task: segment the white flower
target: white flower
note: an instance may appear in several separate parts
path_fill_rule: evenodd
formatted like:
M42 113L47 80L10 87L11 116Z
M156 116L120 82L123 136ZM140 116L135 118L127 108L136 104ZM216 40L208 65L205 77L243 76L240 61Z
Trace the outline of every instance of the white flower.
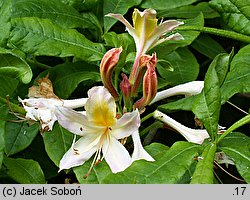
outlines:
M155 97L150 103L150 105L156 102L169 97L172 96L177 95L181 95L190 96L195 95L201 93L202 90L204 86L204 81L191 81L193 82L189 82L175 86L171 88L158 92L157 93Z
M154 117L159 120L165 123L176 130L177 131L183 136L184 136L187 141L192 142L198 144L202 144L205 139L210 137L206 130L192 129L185 126L176 121L165 114L157 110L154 113Z
M126 113L119 119L116 118L116 106L114 98L111 95L106 88L100 86L94 87L88 91L88 99L85 105L86 114L85 115L64 107L57 107L56 115L60 124L69 131L82 137L77 142L73 142L72 146L63 157L60 162L60 170L67 169L81 165L91 157L95 153L93 161L89 171L87 174L88 175L95 163L96 163L105 158L113 173L121 172L131 165L134 160L143 159L150 161L155 161L143 148L140 141L138 129L140 125L140 116L138 110ZM118 140L130 136L131 134L135 148L131 159L131 157L126 149Z
M29 119L40 122L42 127L42 130L52 130L54 124L57 119L56 115L55 114L55 107L58 106L63 106L71 108L77 108L85 105L87 99L85 98L70 100L64 100L57 98L30 98L22 100L23 99L19 98L18 99L22 104L26 112L26 119Z
M173 34L167 37L165 37L166 34L172 31L180 25L184 24L185 23L174 20L168 20L160 23L159 25L157 24L158 20L156 17L157 12L153 9L147 9L142 12L141 12L137 9L135 9L133 13L132 19L133 21L133 26L120 14L116 14L110 13L105 16L116 18L114 19L116 19L123 23L126 27L126 29L129 33L134 39L136 46L136 50L138 54L142 55L155 46L165 41L170 40L180 40L184 38L178 33Z

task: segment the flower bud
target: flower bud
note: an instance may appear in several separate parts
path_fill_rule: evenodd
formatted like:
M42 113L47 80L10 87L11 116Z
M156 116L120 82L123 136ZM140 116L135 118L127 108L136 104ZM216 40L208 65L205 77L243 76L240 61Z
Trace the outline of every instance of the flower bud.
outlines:
M141 110L153 100L157 92L157 75L155 70L156 62L156 58L155 54L153 54L152 59L153 62L149 62L145 65L147 65L147 70L143 78L143 97L137 101L134 105L134 108L139 108L137 109Z
M112 76L114 67L115 67L119 60L119 57L122 51L122 47L118 48L114 48L110 50L103 56L100 66L100 71L101 77L104 87L108 89L108 90L114 98L116 100L118 100L118 94L116 90L113 85L112 80Z
M121 81L120 86L121 92L122 90L124 104L125 108L130 110L131 107L132 109L131 96L131 91L132 87L127 76L125 74L121 74L122 76L122 83Z
M152 56L148 55L144 55L140 57L140 61L139 70L138 74L134 82L132 89L132 96L135 97L136 97L141 83L144 75L147 69L151 67L155 68L157 63L157 60L155 52Z

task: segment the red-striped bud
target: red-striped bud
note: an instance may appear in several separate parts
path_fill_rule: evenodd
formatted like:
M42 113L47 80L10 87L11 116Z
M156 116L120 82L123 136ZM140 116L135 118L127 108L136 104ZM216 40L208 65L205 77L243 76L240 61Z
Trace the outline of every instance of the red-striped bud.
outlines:
M157 92L157 84L158 84L157 80L157 76L155 68L156 68L157 60L155 52L151 57L148 56L141 59L145 59L145 63L142 64L145 64L147 66L147 70L143 78L143 97L137 101L134 105L134 108L138 108L139 110L143 110L143 108L151 102L154 98ZM149 58L151 59L148 59Z
M119 57L122 51L122 47L118 48L114 48L110 50L103 56L100 66L100 71L101 77L104 87L108 89L108 90L114 98L116 100L118 100L118 94L112 82L112 76L114 67L115 67L119 60Z
M122 82L120 84L120 88L122 92L123 96L124 106L126 110L130 110L132 108L131 95L131 91L132 87L128 78L125 74L122 73L121 76L122 74Z
M146 71L149 66L154 66L155 68L157 61L156 55L155 52L152 56L148 55L144 55L140 57L139 68L138 76L136 78L132 88L132 96L135 97L136 97L141 83L143 79L143 77Z

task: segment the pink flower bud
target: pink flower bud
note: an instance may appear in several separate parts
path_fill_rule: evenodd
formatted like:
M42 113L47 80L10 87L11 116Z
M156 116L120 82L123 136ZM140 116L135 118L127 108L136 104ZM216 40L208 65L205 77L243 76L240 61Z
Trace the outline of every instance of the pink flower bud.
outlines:
M143 78L143 97L137 101L134 105L134 108L138 108L139 110L143 110L143 108L151 102L154 98L157 92L157 83L158 85L157 79L157 75L155 69L157 61L156 56L156 54L154 53L149 60L146 58L141 58L146 60L146 62L141 64L145 64L147 66L147 70Z
M132 88L132 96L135 97L137 96L138 90L143 79L143 77L146 71L149 67L154 67L155 69L157 62L157 60L155 52L152 56L148 55L145 55L141 56L140 60L140 64L138 76L136 78Z
M114 98L116 100L118 100L118 94L116 90L113 85L112 80L112 76L114 67L115 67L119 60L119 57L122 51L122 47L118 48L114 48L110 50L103 56L100 66L100 71L101 77L104 87L108 89L108 90Z
M123 96L124 105L126 109L128 109L132 108L131 97L131 91L132 87L128 78L125 74L122 73L121 76L122 74L122 79L123 79L121 83L120 84L120 88L122 92Z

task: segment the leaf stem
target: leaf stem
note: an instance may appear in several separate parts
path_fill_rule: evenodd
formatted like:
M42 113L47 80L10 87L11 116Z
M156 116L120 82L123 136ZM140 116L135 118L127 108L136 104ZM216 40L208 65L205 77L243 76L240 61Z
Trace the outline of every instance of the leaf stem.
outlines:
M250 114L248 114L248 115L244 117L238 121L236 122L230 127L221 135L217 141L217 143L218 143L230 133L241 126L245 124L250 122Z
M246 35L239 33L231 31L221 29L206 27L188 26L179 26L179 27L175 29L178 31L198 31L202 32L216 35L224 37L229 38L240 41L248 43L250 43L250 37Z
M141 123L154 116L154 112L152 113L151 113L147 115L141 119Z

